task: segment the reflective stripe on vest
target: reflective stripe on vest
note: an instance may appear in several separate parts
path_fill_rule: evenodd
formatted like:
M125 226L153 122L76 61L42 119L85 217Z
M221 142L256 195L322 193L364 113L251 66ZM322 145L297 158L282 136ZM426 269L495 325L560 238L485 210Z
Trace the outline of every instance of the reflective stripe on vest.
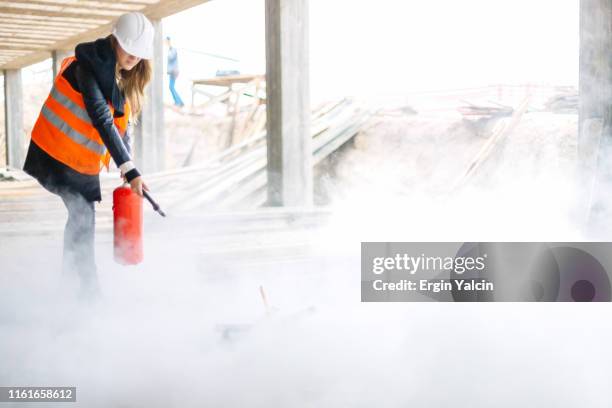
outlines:
M74 89L62 74L75 60L75 56L63 60L61 69L55 80L51 91L42 109L32 132L32 140L51 156L79 172L86 174L98 174L104 164L108 168L110 156L85 107L82 95ZM126 101L124 108L124 117L114 118L114 123L122 137L127 129L130 112L129 105ZM114 109L109 102L110 115L114 115Z
M87 109L82 108L74 102L57 90L56 86L54 85L51 91L51 97L52 97L68 109L76 116L87 123L91 124L91 120L86 110Z
M80 144L97 154L101 155L105 153L106 149L104 145L101 145L75 130L71 127L57 115L46 105L44 105L41 110L41 114L52 124L75 142Z

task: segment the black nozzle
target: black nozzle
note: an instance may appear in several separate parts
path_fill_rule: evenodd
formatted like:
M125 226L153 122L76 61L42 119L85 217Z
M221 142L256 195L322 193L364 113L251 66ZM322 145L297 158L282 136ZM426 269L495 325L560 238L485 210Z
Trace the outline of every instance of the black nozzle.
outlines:
M146 199L150 202L154 210L154 211L158 212L161 216L166 217L166 215L160 207L152 198L147 191L143 189L143 194Z

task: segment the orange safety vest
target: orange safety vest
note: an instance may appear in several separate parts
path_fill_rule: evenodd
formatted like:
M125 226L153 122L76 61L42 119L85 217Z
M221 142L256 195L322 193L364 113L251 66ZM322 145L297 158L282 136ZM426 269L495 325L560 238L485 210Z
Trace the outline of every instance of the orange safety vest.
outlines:
M49 155L80 173L94 175L98 174L104 165L108 169L110 156L97 130L93 125L86 109L82 95L74 89L62 74L77 58L69 57L62 61L60 72L55 79L52 89L42 108L39 116L32 131L32 140ZM126 100L124 108L124 117L114 118L114 122L122 137L126 132L130 115L130 107ZM109 102L110 113L114 115L114 109Z

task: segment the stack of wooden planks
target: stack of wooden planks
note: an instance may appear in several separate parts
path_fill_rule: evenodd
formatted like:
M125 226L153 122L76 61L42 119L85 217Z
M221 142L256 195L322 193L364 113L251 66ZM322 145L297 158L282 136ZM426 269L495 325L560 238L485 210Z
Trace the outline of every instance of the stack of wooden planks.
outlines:
M229 148L202 164L144 175L153 196L170 216L202 213L203 209L221 211L247 209L255 209L265 204L267 176L266 169L266 132L261 132ZM34 179L28 178L22 180L0 182L0 232L5 236L29 234L56 234L62 231L66 218L66 211L60 199L44 190ZM326 103L314 112L312 118L313 166L319 163L356 135L373 114L349 99ZM121 184L118 173L101 173L101 179L103 200L97 207L96 229L110 231L112 227L112 190ZM149 205L145 202L146 216L159 217L150 211Z

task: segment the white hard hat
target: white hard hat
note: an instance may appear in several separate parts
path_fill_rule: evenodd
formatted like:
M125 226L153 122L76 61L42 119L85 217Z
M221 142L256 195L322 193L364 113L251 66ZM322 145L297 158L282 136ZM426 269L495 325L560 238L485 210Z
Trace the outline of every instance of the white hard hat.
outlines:
M121 15L113 26L112 33L123 50L132 55L144 59L151 59L153 56L153 49L154 29L151 23L142 13L136 12L132 12Z

